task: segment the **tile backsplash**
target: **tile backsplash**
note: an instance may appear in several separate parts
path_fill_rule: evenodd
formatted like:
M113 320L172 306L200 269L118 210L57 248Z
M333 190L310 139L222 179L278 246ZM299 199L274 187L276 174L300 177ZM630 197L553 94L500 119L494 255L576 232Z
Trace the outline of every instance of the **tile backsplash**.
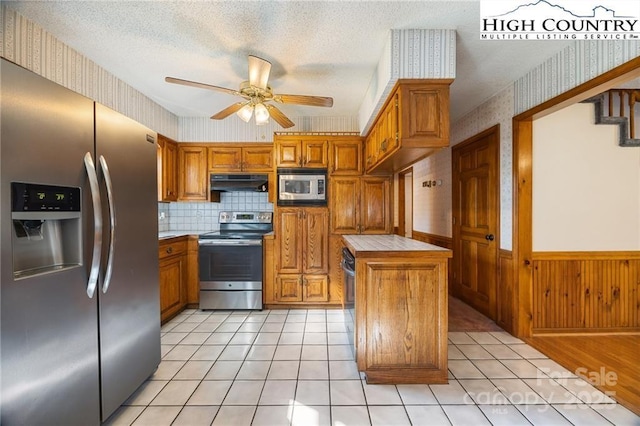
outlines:
M269 202L267 193L238 192L222 192L220 203L210 202L190 202L158 203L159 227L159 232L176 231L192 231L219 230L219 212L224 211L273 211L273 204Z

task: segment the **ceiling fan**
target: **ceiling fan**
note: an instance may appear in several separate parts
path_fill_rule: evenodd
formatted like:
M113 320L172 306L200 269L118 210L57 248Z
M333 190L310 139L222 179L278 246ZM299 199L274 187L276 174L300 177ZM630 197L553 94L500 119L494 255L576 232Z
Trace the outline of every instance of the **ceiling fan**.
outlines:
M241 83L239 90L235 90L208 84L171 77L165 77L166 82L207 89L243 97L244 101L238 102L211 116L212 119L221 120L235 113L244 121L248 123L254 113L257 125L267 124L270 116L283 128L293 127L294 123L279 109L269 102L325 107L332 107L333 99L328 97L282 94L274 94L268 83L271 67L271 62L249 54L248 58L249 70L249 80Z

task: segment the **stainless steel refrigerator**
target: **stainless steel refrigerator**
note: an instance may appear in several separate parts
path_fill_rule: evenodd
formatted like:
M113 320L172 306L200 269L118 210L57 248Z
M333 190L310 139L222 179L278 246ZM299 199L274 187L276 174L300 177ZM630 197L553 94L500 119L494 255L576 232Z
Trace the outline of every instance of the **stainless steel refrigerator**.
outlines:
M156 133L126 117L12 63L2 59L0 73L0 239L1 243L0 332L0 423L4 425L20 424L93 425L105 420L154 372L160 361L160 310L159 306L156 165Z

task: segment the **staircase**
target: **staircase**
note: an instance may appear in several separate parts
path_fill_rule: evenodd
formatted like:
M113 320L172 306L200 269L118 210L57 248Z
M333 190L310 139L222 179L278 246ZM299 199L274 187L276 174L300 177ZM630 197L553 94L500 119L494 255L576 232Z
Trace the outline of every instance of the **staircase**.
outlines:
M640 108L640 89L612 89L581 102L586 103L593 103L595 107L595 124L610 124L619 126L619 145L622 147L640 147L640 138L636 138L636 128L640 121L636 117L636 107Z

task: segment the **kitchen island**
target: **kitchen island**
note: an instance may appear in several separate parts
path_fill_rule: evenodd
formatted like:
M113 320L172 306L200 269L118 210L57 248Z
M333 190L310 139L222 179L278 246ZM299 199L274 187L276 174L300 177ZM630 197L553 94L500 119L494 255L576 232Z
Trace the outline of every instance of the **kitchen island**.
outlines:
M368 383L386 383L390 384L413 383L447 383L447 330L448 326L447 303L447 259L453 256L451 250L395 235L343 235L343 243L355 257L355 332L356 360L359 370L365 373Z

